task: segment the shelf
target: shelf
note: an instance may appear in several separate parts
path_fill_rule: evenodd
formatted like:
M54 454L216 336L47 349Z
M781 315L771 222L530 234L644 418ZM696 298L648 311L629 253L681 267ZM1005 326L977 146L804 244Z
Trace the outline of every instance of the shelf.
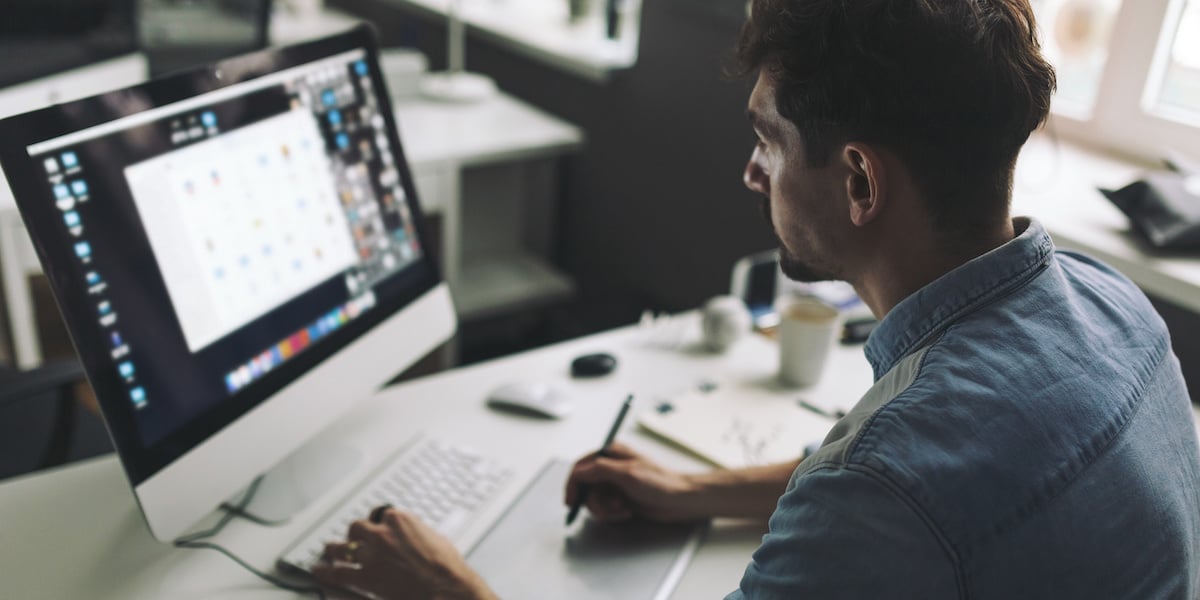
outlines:
M509 254L465 259L458 285L452 290L460 317L465 320L486 318L514 310L534 308L571 297L575 292L575 284L571 279L533 255L522 253Z
M640 22L640 2L626 1L628 7L622 20L620 34L616 40L608 40L603 33L604 24L598 16L589 16L576 23L568 22L566 2L547 2L543 0L462 0L460 17L470 31L540 62L598 83L606 82L614 72L631 68L637 63ZM419 13L440 18L446 17L449 0L377 0L383 3L413 9ZM597 8L602 9L603 0L593 0ZM466 60L469 69L471 60L469 54Z
M582 129L529 104L504 93L499 94L477 103L444 103L417 97L396 99L395 114L408 161L415 167L450 161L462 166L473 166L564 154L578 149L585 142Z

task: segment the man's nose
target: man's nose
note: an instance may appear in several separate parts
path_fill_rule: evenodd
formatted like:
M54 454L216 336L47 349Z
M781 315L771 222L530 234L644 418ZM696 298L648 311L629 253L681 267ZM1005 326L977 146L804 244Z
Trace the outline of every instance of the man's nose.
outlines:
M743 180L746 187L755 192L764 195L769 195L770 191L769 180L764 169L760 163L761 157L756 147L746 166L743 175Z

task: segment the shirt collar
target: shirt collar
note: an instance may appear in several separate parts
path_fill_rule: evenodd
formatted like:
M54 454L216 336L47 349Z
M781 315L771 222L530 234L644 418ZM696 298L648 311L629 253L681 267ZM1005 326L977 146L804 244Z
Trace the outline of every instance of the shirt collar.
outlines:
M1054 247L1050 237L1040 223L1032 219L1021 217L1013 220L1014 228L1018 233L1014 239L952 270L906 298L889 311L867 341L865 353L873 368L876 381L907 355L920 348L960 317L974 310L1004 291L1027 280L1039 272L1051 257Z

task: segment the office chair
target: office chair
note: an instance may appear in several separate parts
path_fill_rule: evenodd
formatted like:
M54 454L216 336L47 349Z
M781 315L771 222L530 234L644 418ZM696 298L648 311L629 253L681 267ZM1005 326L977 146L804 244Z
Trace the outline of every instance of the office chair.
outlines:
M0 479L20 475L113 451L99 416L81 407L76 392L77 385L85 380L83 369L77 360L72 358L47 362L34 370L22 371L0 368Z

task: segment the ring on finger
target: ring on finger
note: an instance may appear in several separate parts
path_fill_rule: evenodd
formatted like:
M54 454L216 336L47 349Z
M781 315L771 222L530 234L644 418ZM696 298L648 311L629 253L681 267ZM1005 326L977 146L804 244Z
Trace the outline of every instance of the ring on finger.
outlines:
M355 541L351 541L344 547L343 560L345 562L352 562L350 563L358 562L358 556L361 546L359 542Z

